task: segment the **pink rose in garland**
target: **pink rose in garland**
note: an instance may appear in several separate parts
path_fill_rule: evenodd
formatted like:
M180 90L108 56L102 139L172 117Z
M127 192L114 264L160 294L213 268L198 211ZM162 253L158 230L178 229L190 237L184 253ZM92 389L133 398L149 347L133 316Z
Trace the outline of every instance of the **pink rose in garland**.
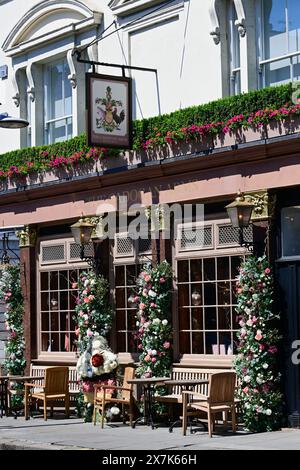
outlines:
M274 326L274 320L279 318L273 311L273 291L271 270L265 257L257 258L253 256L249 256L240 268L240 273L237 280L237 313L242 327L238 333L239 340L235 362L235 367L240 383L240 388L238 392L242 413L242 419L246 428L253 432L260 432L278 429L281 425L281 412L282 396L279 389L280 376L277 365L277 344L280 338L278 331Z

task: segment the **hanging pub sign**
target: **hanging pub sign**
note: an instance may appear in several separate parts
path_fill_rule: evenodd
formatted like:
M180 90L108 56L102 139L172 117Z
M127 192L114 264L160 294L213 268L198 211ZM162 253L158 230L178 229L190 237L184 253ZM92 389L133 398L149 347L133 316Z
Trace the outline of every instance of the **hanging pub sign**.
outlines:
M87 126L87 133L88 145L93 146L130 149L132 146L132 128L131 87L132 83L130 78L104 75L92 73L86 73L86 80Z

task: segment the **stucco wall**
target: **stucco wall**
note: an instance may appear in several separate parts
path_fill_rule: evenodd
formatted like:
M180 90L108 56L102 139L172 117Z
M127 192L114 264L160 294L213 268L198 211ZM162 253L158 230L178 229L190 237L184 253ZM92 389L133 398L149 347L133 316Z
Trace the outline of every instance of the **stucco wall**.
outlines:
M130 26L100 42L93 54L103 62L122 63L145 67L158 68L158 79L156 83L155 74L147 72L134 72L131 76L135 79L134 110L136 119L173 111L182 107L199 104L222 96L221 62L221 47L215 44L210 34L212 28L209 13L210 0L175 0L173 4L165 9ZM79 37L73 34L42 45L37 45L27 52L25 46L19 54L5 52L0 47L0 65L9 65L8 78L0 80L0 93L1 111L26 117L27 88L25 67L31 60L34 64L32 71L35 87L36 100L31 104L32 120L31 145L43 144L43 109L41 96L43 78L41 72L43 64L63 55L79 41ZM52 13L15 36L15 43L27 41L70 24L83 17L81 13L69 10L55 11L65 2L53 2ZM0 14L3 19L0 34L1 47L15 26L31 8L39 4L51 5L51 0L42 2L35 0L11 0L0 3ZM126 17L116 17L108 6L108 0L103 0L92 4L103 13L102 22L86 29L80 35L80 42L87 43L117 18L117 26L123 26L143 15L145 11ZM74 134L84 131L84 122L82 115L84 104L84 77L80 68L75 62L78 75L77 86L73 91ZM26 130L1 130L0 153L26 145ZM13 76L12 65L20 69L16 76L21 97L19 107L15 106L13 98L15 91L12 81ZM98 72L119 74L118 69L99 67ZM92 2L72 0L72 8L80 5L91 6ZM75 100L79 104L75 108ZM112 26L109 32L116 27Z

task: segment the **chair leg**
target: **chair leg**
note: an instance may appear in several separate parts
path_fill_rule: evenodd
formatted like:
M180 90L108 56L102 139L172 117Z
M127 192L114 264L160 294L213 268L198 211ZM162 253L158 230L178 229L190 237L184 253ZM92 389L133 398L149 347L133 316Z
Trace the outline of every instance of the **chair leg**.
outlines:
M96 412L97 408L95 404L94 403L93 414L93 424L96 425Z
M102 403L101 416L101 427L103 430L104 426L104 422L105 406L105 402L103 399Z
M235 405L233 405L231 410L232 414L232 430L234 434L236 431L236 414Z
M69 395L66 395L65 400L65 409L66 417L69 418L70 414L70 400Z
M45 397L43 401L44 405L44 420L47 421L47 401Z
M186 436L187 422L187 410L186 406L183 406L183 412L182 421L183 435Z
M50 417L53 418L53 406L51 406L50 409Z
M132 428L133 420L133 416L134 412L133 407L133 402L134 401L130 400L129 409L129 419L130 425Z
M213 419L210 408L208 408L208 430L209 436L211 439L212 435L212 419Z
M125 408L124 404L122 404L122 405L122 410L123 424L126 424Z
M222 412L223 416L222 418L224 426L226 423L227 425L228 419L228 411L224 411Z
M25 408L24 412L25 416L25 420L28 420L29 418L29 388L27 387L25 387Z

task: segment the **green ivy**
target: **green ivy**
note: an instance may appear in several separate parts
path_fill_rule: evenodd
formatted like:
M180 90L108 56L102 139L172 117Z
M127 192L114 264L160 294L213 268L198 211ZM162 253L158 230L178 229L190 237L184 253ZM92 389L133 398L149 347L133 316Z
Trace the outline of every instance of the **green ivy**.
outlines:
M217 100L209 103L190 107L167 114L133 122L133 149L141 149L145 141L155 138L157 142L161 134L163 142L167 132L180 131L181 128L193 125L201 125L214 122L224 122L236 115L253 113L259 110L267 108L278 108L292 105L292 99L293 85L291 83L275 87L271 87ZM26 175L30 173L40 172L58 167L70 167L97 158L112 158L120 152L116 149L91 149L86 143L86 135L82 134L66 141L49 145L21 149L5 153L0 156L0 178ZM53 165L55 159L59 160Z
M236 115L253 113L260 109L271 107L279 108L286 105L291 107L292 103L293 84L290 83L276 87L270 87L230 97L228 97L197 106L190 107L167 114L137 121L134 124L134 148L138 149L144 141L154 138L158 134L165 134L169 131L179 130L180 128L192 125L201 125L213 122L226 121Z

